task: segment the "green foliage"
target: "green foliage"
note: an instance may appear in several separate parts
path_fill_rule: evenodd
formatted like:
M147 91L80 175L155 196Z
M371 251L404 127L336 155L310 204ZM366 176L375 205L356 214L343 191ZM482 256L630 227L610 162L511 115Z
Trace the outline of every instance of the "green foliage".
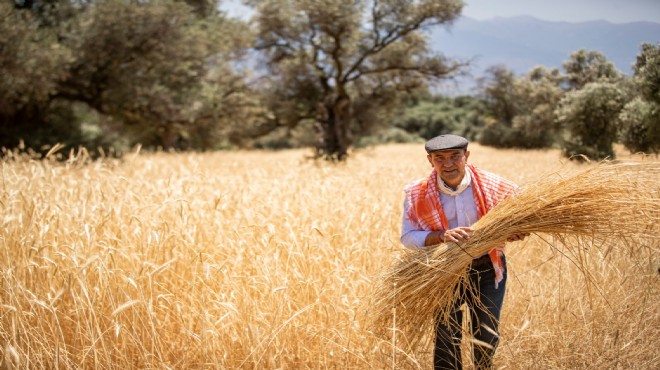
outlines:
M621 140L625 147L632 152L656 153L660 153L660 106L656 104L638 97L625 105L619 117L621 124Z
M615 68L614 64L607 60L603 54L595 50L588 51L581 49L570 54L570 59L564 62L563 66L566 71L568 84L570 89L580 89L589 83L603 80L614 81L620 78L619 72Z
M584 155L592 160L611 159L615 157L612 145L617 136L618 116L627 101L627 95L619 84L608 82L594 82L586 84L582 89L569 92L562 98L556 111L558 122L566 129L568 134L562 145L564 156L579 159L578 155Z
M228 53L222 31L232 24L217 17L199 19L184 2L159 2L136 4L117 1L101 2L81 18L81 32L75 39L77 58L71 69L71 77L62 87L62 95L72 99L83 101L100 112L117 118L129 124L141 126L139 130L142 134L151 133L150 137L137 137L141 142L166 147L176 147L196 145L201 148L211 147L213 143L190 139L198 129L214 130L207 117L224 113L215 111L221 102L216 101L220 95L206 95L206 86L211 83L226 86L234 77L234 73L223 65L224 61L218 57ZM224 79L211 79L208 57L216 58L215 70L222 70Z
M621 140L628 149L634 152L656 153L660 152L660 45L643 44L636 63L633 67L634 71L633 83L638 93L637 97L625 106L620 116L621 125L620 130Z
M560 86L562 79L558 70L548 70L543 67L537 67L529 72L527 76L517 77L507 68L499 66L489 69L490 77L485 86L484 93L487 104L487 123L479 138L479 143L497 147L540 148L552 146L558 135L558 128L554 121L554 108L564 93Z
M626 102L630 100L630 93L626 87L627 83L611 63L598 51L577 50L564 64L565 76L556 69L550 70L544 67L535 67L527 75L518 77L505 67L500 66L491 68L483 89L487 105L486 125L479 138L479 143L499 147L538 148L560 145L568 157L580 154L596 159L613 157L612 143L616 138L617 116Z
M516 77L512 71L504 66L495 66L488 69L485 83L483 89L489 115L496 121L508 127L512 125L513 119L518 112L517 106L519 101L515 89L515 83Z
M215 1L181 1L163 0L145 1L111 0L80 3L66 0L45 2L33 1L15 7L1 3L0 38L0 74L11 77L0 80L0 146L16 146L21 138L30 146L35 147L61 142L71 145L121 144L128 145L139 142L149 146L171 148L215 148L232 133L231 122L238 118L260 114L257 99L242 99L251 90L231 63L240 56L239 52L250 40L247 28L236 21L226 19L216 9ZM85 120L82 112L100 116L99 120Z
M660 42L654 45L650 44L642 44L641 51L634 66L635 81L640 91L641 96L648 101L660 104Z
M513 118L512 126L518 141L516 147L529 148L541 148L553 146L559 135L559 127L555 121L554 110L565 92L559 87L564 80L557 69L548 70L544 67L536 67L529 72L527 76L516 81L516 90L519 101L519 113Z
M486 125L479 135L478 142L483 145L496 147L499 148L504 148L513 147L516 140L515 132L512 128L498 122L494 122L490 121Z
M27 123L39 115L39 110L46 105L52 95L57 89L58 83L66 77L67 72L66 68L71 56L69 50L60 43L57 38L46 30L39 27L39 20L28 12L16 10L9 2L0 2L0 65L0 128L5 134L17 130L16 123L5 117L19 116Z
M409 132L418 132L421 137L428 139L438 135L440 133L453 132L457 127L456 117L446 110L442 109L437 103L426 101L416 106L406 110L402 116L395 121L395 126L399 127Z
M464 96L452 98L438 96L421 100L404 109L402 113L392 118L394 126L402 129L409 133L427 140L438 135L450 133L462 135L473 140L484 125L480 118L484 109L482 101L474 97Z

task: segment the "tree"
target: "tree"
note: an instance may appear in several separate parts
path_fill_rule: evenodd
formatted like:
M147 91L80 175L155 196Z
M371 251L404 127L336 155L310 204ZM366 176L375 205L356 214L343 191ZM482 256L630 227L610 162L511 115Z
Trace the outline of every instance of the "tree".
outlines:
M625 81L613 65L604 55L597 51L586 51L582 49L570 54L570 59L563 64L566 74L566 81L569 92L564 95L559 102L559 106L554 110L557 124L563 127L565 136L561 143L564 155L572 159L582 160L582 155L592 159L614 158L613 143L616 139L619 122L618 116L629 99L625 86Z
M625 105L619 117L621 128L621 141L627 149L633 152L656 153L660 152L660 107L656 104L638 97Z
M487 70L487 77L485 81L485 85L483 89L485 97L488 103L489 111L494 118L499 121L510 127L514 118L518 112L518 99L515 89L516 77L512 71L505 66L499 65L491 67Z
M483 94L487 104L486 127L480 132L479 143L501 147L536 148L553 146L560 138L563 129L557 118L557 110L560 103L565 107L563 113L570 132L577 134L578 138L570 138L562 143L569 155L586 150L590 156L599 157L611 155L611 142L607 144L610 132L591 131L591 135L605 135L601 144L597 138L581 138L586 131L578 128L581 124L585 127L597 126L604 122L586 107L584 101L599 102L597 95L607 91L602 89L592 89L582 94L573 94L569 97L565 96L566 91L580 91L590 84L600 82L614 86L623 96L627 95L617 84L622 83L623 79L613 65L600 52L579 50L570 54L570 59L563 64L567 74L563 77L557 68L550 70L541 66L533 68L526 76L517 77L510 70L503 66L493 66L488 71L488 77L484 79ZM577 123L578 111L582 112L587 122ZM570 103L570 98L578 98L583 100ZM619 105L616 115L622 109Z
M568 135L562 144L564 155L570 158L580 160L582 154L590 159L597 160L608 158L613 159L615 156L612 145L617 136L618 117L627 100L626 92L617 84L610 82L591 82L579 90L570 91L562 98L556 111L557 120L567 131Z
M633 68L637 84L640 89L641 96L648 101L660 104L660 42L654 45L646 43L641 46L641 52L637 57L636 62Z
M81 31L71 38L76 57L70 68L70 78L62 83L57 97L84 102L100 113L115 117L129 124L141 126L141 132L154 132L158 138L158 144L166 148L174 147L199 119L199 111L209 111L197 106L209 103L202 96L206 79L214 69L220 69L227 74L226 83L234 77L233 71L223 66L224 61L219 55L227 56L231 50L224 49L232 42L224 35L231 22L217 16L199 17L199 6L196 13L184 2L155 2L135 3L119 1L99 2L81 17Z
M634 152L660 153L660 44L643 44L634 67L634 73L633 80L638 96L625 106L620 116L621 126L621 139L626 148Z
M331 0L320 3L313 0L255 0L248 2L257 8L256 20L259 25L256 48L264 52L271 72L274 76L272 97L280 97L271 102L278 126L294 127L301 122L314 120L320 137L316 147L316 155L335 160L346 159L354 134L366 131L375 120L374 110L389 106L401 95L423 86L427 80L447 77L459 69L460 64L430 54L422 31L432 26L449 23L461 13L462 2L458 0L437 0L415 1L394 0L376 1Z
M449 133L461 135L471 140L476 139L476 135L483 125L480 117L484 109L484 104L481 100L471 96L445 97L441 96L435 96L416 99L392 119L395 127L405 130L406 132L427 140L442 133Z
M617 80L620 76L614 65L601 53L597 51L588 51L581 49L570 54L570 59L564 62L563 66L566 72L568 87L571 89L580 89L589 83L604 80Z
M168 148L197 145L201 148L215 147L214 141L229 131L220 127L245 114L241 109L256 103L241 97L250 90L232 64L240 56L240 50L251 42L245 24L225 18L217 9L217 0L157 0L149 1L115 0L81 2L70 0L26 0L12 8L3 3L0 9L5 16L0 21L0 46L15 50L14 55L1 54L0 74L14 77L1 80L0 106L12 108L0 110L0 130L3 134L0 146L15 146L22 137L29 146L35 147L60 141L73 145L82 143L81 128L83 117L100 116L96 121L103 137L106 129L119 130L126 141Z
M488 78L484 80L483 94L486 102L486 127L480 132L479 143L500 147L534 148L551 146L554 142L559 128L554 124L554 110L563 93L560 87L563 80L557 69L549 70L544 67L533 68L526 76L516 77L512 71L503 66L495 66L488 69Z
M518 114L514 117L512 126L519 140L518 147L533 148L549 147L556 143L560 128L555 119L554 111L565 92L560 88L563 79L558 69L547 70L544 66L534 67L525 77L516 80L516 90L520 106Z
M21 129L20 124L29 124L43 119L43 109L48 103L52 94L56 92L58 83L66 78L66 67L71 57L70 53L54 35L50 34L40 26L39 18L30 12L20 11L7 2L0 2L0 66L0 134L0 145L7 145L6 138L13 137L13 133Z

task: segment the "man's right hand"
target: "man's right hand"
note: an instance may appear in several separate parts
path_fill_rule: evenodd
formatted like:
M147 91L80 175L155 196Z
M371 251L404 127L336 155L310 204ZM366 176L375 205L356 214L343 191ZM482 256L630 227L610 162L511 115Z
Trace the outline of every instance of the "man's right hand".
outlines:
M459 227L444 231L433 231L426 236L425 243L426 246L430 246L448 242L461 243L467 240L474 231L471 227Z
M471 227L458 227L453 229L447 230L443 235L443 242L448 242L461 243L469 239L469 238L474 231Z

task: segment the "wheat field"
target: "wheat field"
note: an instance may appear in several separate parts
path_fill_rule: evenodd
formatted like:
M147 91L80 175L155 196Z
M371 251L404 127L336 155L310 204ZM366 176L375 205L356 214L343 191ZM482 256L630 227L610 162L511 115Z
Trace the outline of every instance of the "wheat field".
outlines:
M34 161L25 156L1 161L0 344L1 368L114 369L431 369L431 341L412 352L392 338L379 337L368 324L371 297L383 273L402 251L399 236L404 185L431 170L421 144L383 146L356 152L347 163L331 164L307 160L308 151L129 154L122 160L87 161L79 155L67 161ZM500 328L503 337L494 362L497 369L657 369L660 363L660 261L657 239L632 238L626 245L592 245L576 257L555 240L535 235L507 246L509 277ZM561 159L558 151L503 151L471 144L470 162L524 185L549 175L575 172L591 164L578 165Z

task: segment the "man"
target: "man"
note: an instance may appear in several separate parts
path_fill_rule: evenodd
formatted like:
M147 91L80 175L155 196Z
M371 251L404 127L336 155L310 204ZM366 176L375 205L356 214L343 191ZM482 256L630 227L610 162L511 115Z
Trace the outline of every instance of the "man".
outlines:
M424 248L447 242L461 243L469 239L473 231L470 226L502 200L516 191L517 185L495 174L479 169L467 163L470 153L467 149L468 139L454 135L441 135L426 142L427 159L433 168L430 175L407 185L402 224L401 242L409 249ZM448 324L439 319L436 325L436 336L434 354L434 369L462 369L460 348L462 316L461 305L465 302L471 319L471 328L476 344L473 349L475 365L479 369L492 367L492 359L499 339L498 324L506 286L506 262L502 246L483 256L474 256L468 275L473 287L479 291L467 292L468 286L459 286L461 299L456 302ZM510 241L522 239L525 235L511 236Z

